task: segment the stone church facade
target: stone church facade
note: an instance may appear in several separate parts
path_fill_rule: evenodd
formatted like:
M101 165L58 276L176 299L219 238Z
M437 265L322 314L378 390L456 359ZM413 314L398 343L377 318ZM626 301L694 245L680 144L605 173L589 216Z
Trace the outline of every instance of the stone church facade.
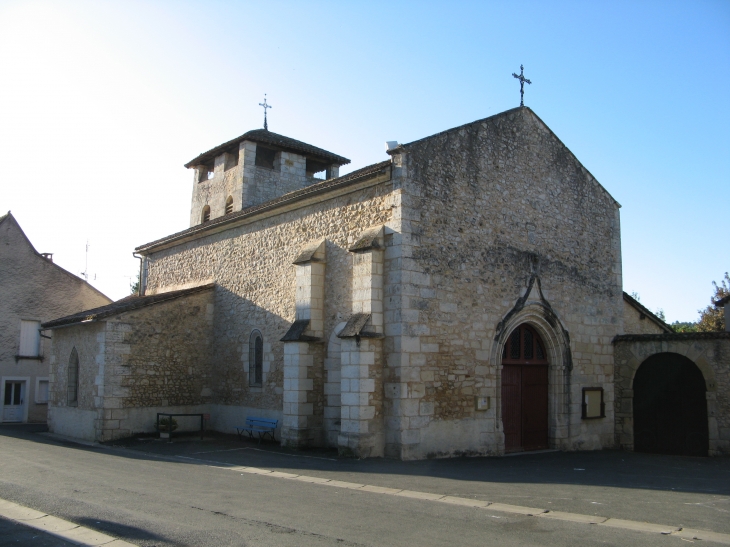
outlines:
M498 455L513 451L547 448L574 450L616 446L615 337L626 334L660 335L672 330L622 291L619 205L530 108L521 107L407 144L388 146L389 159L339 178L338 170L349 159L264 130L252 131L207 152L185 165L195 171L190 228L136 248L142 259L142 294L110 305L43 324L54 333L49 427L65 434L103 442L152 429L155 412L206 412L212 428L229 433L249 415L279 419L281 443L292 447L331 446L350 456L410 459L464 455ZM69 354L78 354L82 398L74 408L66 404Z

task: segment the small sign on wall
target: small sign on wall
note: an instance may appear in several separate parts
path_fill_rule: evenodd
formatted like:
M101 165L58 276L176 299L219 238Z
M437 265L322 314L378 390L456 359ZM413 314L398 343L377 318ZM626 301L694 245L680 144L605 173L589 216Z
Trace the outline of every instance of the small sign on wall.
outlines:
M599 387L582 388L582 418L586 419L605 418L605 406L603 396L603 388Z
M490 408L490 397L475 396L475 406L476 410L480 411L489 410Z

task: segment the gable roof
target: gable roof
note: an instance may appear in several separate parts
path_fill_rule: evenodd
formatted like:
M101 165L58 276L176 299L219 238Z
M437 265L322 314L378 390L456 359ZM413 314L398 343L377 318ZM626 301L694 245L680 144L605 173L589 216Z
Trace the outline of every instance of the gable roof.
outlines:
M111 316L139 309L204 291L210 290L214 288L214 282L197 287L174 291L147 296L142 296L132 295L102 307L95 308L49 321L42 324L42 328L47 329L69 326L82 323L95 322Z
M272 145L281 149L312 157L325 163L341 165L349 164L350 160L344 157L306 143L262 129L248 131L240 136L201 154L186 164L185 168L189 168L205 164L221 154L237 146L241 142L246 140L259 143Z
M86 285L92 290L107 300L111 302L111 299L85 280L77 276L40 254L35 248L15 218L9 210L8 213L0 218L0 225L6 222L6 221L14 227L26 242L32 253L49 265L75 281Z
M645 315L647 317L664 331L670 334L675 333L674 329L657 316L624 291L623 294L623 300L637 310L641 314Z
M615 203L617 207L622 207L610 193L580 161L565 144L535 112L530 107L521 106L498 113L463 125L448 129L426 137L404 144L400 145L394 149L386 152L391 155L397 154L400 148L406 151L408 148L421 143L427 140L457 132L470 127L482 124L487 121L493 121L502 117L506 117L517 112L527 112L537 120L568 153L573 159L605 193Z

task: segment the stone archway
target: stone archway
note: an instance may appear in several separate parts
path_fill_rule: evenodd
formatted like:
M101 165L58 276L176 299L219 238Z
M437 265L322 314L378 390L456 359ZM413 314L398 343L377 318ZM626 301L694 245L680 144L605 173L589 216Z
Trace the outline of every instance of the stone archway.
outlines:
M705 380L701 371L691 360L681 354L664 352L653 355L644 361L637 370L633 380L634 450L640 452L693 456L708 456L709 437Z
M571 377L572 363L569 338L560 321L551 308L542 301L526 300L521 308L501 322L490 353L492 362L500 363L497 369L497 387L496 392L499 400L496 406L498 430L501 434L500 451L505 452L504 421L502 410L502 390L503 376L502 357L510 334L520 325L526 325L532 328L544 344L544 351L548 366L548 397L547 401L548 448L570 448L570 426Z

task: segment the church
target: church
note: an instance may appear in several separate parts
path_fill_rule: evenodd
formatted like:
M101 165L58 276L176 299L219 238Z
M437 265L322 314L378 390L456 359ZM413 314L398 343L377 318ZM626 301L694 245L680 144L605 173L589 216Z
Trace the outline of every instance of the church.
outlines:
M193 173L190 227L136 248L141 272L139 295L42 324L53 337L50 380L49 427L54 433L101 442L154 430L156 412L206 413L212 430L231 433L250 416L277 420L276 440L293 448L335 446L343 456L415 459L469 455L494 455L540 449L587 450L606 448L712 455L730 452L730 334L681 336L622 290L620 205L530 108L522 106L406 144L387 142L385 161L339 176L348 158L264 129L249 131L202 154L184 165ZM691 420L666 412L667 405L690 409ZM668 421L675 432L670 440L658 436ZM669 390L657 400L655 389Z

